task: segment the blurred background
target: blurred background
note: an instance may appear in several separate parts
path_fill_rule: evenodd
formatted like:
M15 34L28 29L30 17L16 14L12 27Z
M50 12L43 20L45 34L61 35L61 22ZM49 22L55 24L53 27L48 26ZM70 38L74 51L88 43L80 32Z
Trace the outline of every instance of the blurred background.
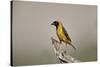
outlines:
M48 3L34 2L16 1L14 1L13 4L13 30L12 34L13 38L13 64L16 65L27 65L48 64L52 64L59 63L57 59L52 46L51 37L52 37L58 40L57 36L56 35L56 30L54 26L51 26L51 23L56 20L58 20L62 21L63 24L67 31L69 35L72 40L72 43L77 49L75 52L71 46L67 46L67 50L70 55L75 58L83 62L92 61L96 61L97 59L97 6L91 5L83 5L65 4Z

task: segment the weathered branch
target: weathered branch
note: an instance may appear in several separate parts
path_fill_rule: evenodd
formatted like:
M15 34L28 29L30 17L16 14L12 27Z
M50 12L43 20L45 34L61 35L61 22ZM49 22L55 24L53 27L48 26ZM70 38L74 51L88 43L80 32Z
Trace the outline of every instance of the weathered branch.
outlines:
M60 41L58 41L53 38L51 38L53 47L54 49L54 51L57 57L60 61L60 63L72 63L79 62L81 61L77 60L71 56L65 51L67 50L62 49L61 44L58 42Z

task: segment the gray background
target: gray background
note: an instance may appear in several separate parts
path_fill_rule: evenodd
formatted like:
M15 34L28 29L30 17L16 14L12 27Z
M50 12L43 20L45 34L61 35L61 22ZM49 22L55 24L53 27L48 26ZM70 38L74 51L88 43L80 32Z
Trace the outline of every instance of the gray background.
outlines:
M51 37L58 39L56 35L56 31L55 27L50 25L53 21L58 20L62 21L62 22L68 33L71 39L73 44L77 49L75 52L72 47L68 46L67 49L68 53L72 56L79 60L83 61L96 61L97 59L97 8L96 6L84 5L63 4L48 3L30 2L18 1L14 1L13 4L13 42L13 61L14 65L21 65L38 64L46 64L59 63L55 55L52 45L51 41Z

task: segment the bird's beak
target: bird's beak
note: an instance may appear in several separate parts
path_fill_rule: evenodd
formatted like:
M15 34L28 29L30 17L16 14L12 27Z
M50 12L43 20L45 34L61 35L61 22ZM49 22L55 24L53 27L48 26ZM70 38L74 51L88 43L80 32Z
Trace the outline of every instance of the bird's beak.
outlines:
M54 23L51 23L51 25L54 25Z

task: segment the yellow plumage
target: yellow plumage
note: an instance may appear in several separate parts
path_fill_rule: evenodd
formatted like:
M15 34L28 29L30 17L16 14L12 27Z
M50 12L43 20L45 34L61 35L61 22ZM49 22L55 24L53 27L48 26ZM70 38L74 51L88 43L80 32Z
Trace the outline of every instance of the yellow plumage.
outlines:
M63 30L62 25L63 24L59 23L58 28L56 32L58 37L61 41L66 41L67 38L66 37L64 34Z

